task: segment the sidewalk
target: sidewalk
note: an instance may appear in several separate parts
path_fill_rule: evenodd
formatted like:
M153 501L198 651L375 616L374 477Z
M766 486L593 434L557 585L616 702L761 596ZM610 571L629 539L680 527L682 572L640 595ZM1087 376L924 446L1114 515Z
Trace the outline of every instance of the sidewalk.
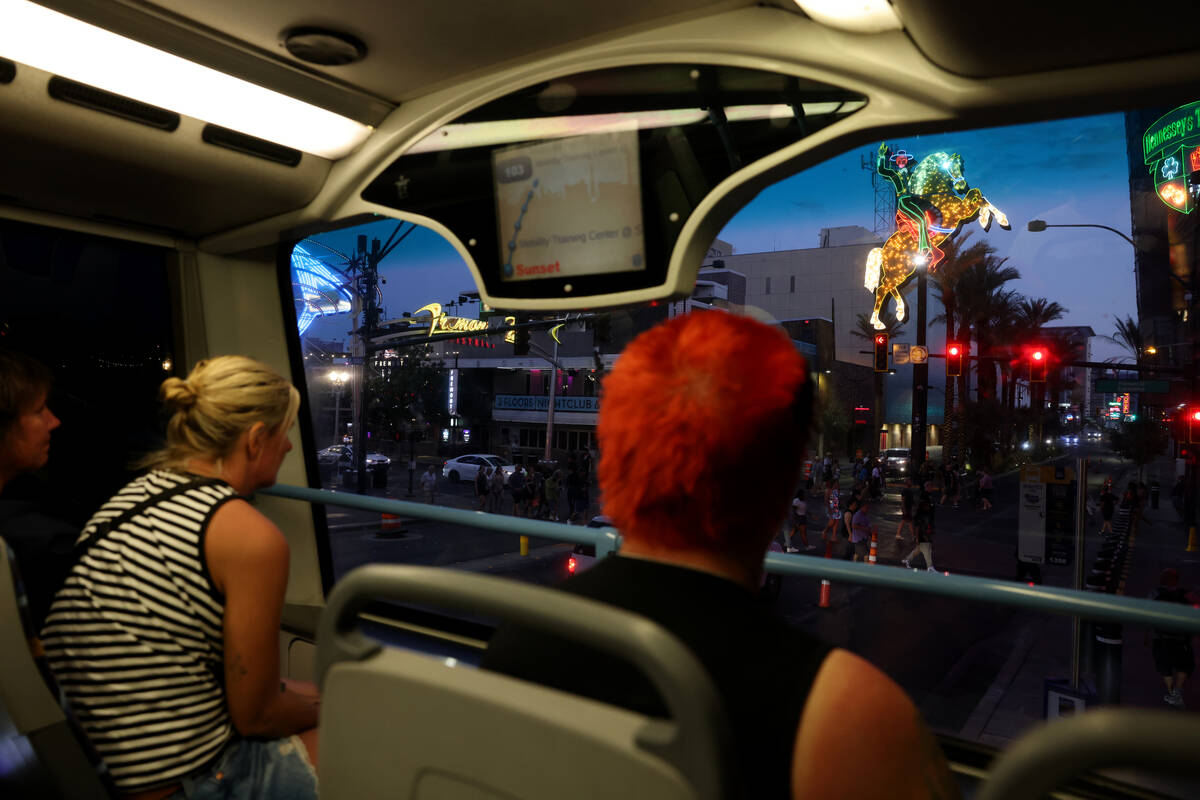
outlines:
M1054 615L1026 613L1007 635L1014 637L1011 651L967 725L960 732L960 736L1002 748L1043 719L1043 694L1045 678L1068 678L1072 637L1072 618ZM1164 487L1159 509L1147 509L1146 518L1131 535L1125 596L1146 598L1158 584L1162 568L1170 566L1180 570L1181 584L1189 588L1200 586L1200 553L1186 553L1187 530L1166 494L1174 481L1174 460L1163 458L1147 466L1144 473L1148 486L1156 476ZM1163 709L1164 686L1157 673L1143 629L1126 627L1123 633L1121 706ZM1133 478L1135 468L1128 464L1093 476L1098 479L1111 474L1118 492ZM1200 681L1190 681L1184 688L1186 708L1200 711ZM1093 535L1096 520L1089 520L1085 561L1090 563L1100 542ZM1087 656L1090 642L1083 642L1084 680L1094 685L1094 674L1088 674Z

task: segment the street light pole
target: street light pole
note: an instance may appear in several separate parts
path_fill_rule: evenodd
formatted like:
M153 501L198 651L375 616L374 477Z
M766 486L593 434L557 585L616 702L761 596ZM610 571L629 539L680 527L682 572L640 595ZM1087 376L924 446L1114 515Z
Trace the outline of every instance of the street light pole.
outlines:
M552 337L554 341L554 346L551 371L551 378L547 416L546 441L543 456L543 460L547 462L551 461L551 453L554 429L555 398L558 380L558 341L556 337Z
M1170 270L1165 273L1180 285L1184 292L1186 321L1192 346L1192 358L1189 370L1190 376L1190 390L1193 401L1200 397L1200 332L1197 328L1196 315L1192 306L1197 294L1197 280L1196 271L1194 265L1187 282ZM1188 489L1185 493L1184 521L1191 527L1196 526L1197 498L1197 480L1200 473L1195 464L1189 463L1185 465L1185 483ZM1135 249L1135 257L1139 247L1131 238L1120 231L1105 225L1097 224L1050 224L1042 220L1030 220L1026 228L1032 232L1040 232L1049 227L1087 227L1104 229L1116 234L1127 242ZM1141 359L1139 353L1137 360L1140 367ZM1135 271L1137 267L1135 259Z
M333 423L333 429L334 435L332 444L336 445L340 443L340 405L341 391L347 378L347 373L340 371L334 371L329 374L329 379L334 384L335 400L335 411Z
M913 365L913 381L912 396L910 458L918 476L925 462L927 435L927 411L928 361ZM917 317L916 344L921 347L926 347L927 310L926 305L927 283L927 261L917 266Z

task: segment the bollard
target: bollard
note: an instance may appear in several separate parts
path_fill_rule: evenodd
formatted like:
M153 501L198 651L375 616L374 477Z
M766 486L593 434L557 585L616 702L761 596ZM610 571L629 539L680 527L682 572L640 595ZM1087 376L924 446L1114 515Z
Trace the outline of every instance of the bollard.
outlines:
M404 536L405 532L403 521L399 516L388 513L381 513L380 538L395 538Z
M1197 537L1197 530L1195 526L1191 526L1189 529L1188 541L1186 551L1189 552L1195 552L1200 551L1200 546L1198 546Z
M867 563L874 564L878 563L877 560L877 548L878 544L877 529L873 526L871 529L871 536Z
M520 536L520 556L529 556L529 537L524 535Z
M1093 658L1097 682L1097 696L1100 703L1107 704L1119 704L1121 697L1123 630L1121 624L1097 623L1095 627Z
M822 578L819 595L819 608L830 608L831 585L829 580ZM828 559L832 559L832 540L828 540L826 544L824 557Z

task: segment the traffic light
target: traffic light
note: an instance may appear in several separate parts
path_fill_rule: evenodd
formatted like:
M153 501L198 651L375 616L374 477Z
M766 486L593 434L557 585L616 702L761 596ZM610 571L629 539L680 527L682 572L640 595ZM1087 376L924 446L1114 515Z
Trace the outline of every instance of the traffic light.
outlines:
M1187 420L1188 428L1188 442L1191 444L1200 444L1200 408L1193 408L1188 410Z
M1046 380L1048 355L1046 350L1042 348L1034 348L1030 353L1030 382L1045 382Z
M889 355L888 350L889 338L889 334L885 332L877 332L874 336L874 372L885 372L889 371Z
M963 361L963 346L957 343L948 343L946 349L946 373L948 377L956 377L962 375Z
M521 328L514 331L514 356L523 356L528 355L530 346L530 331L526 328Z

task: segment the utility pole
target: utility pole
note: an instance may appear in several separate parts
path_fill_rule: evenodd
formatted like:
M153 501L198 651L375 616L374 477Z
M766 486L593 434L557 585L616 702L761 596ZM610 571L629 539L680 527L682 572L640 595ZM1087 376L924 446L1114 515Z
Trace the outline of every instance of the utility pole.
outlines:
M355 374L353 401L355 464L357 475L357 493L365 494L367 487L366 458L368 443L365 423L367 402L368 353L373 352L370 343L376 337L381 310L378 303L379 263L416 229L416 224L397 237L406 223L400 222L384 244L378 238L371 240L371 247L368 252L366 234L358 234L356 251L350 264L355 286L353 310L356 327L352 351Z

